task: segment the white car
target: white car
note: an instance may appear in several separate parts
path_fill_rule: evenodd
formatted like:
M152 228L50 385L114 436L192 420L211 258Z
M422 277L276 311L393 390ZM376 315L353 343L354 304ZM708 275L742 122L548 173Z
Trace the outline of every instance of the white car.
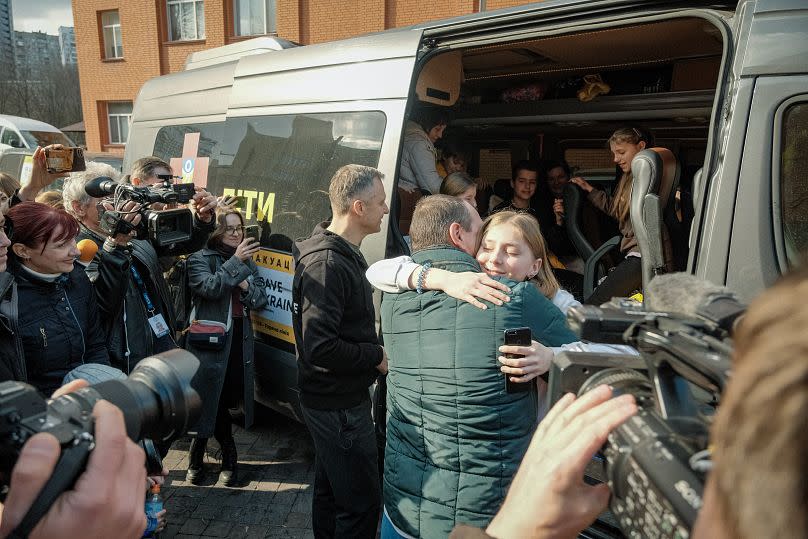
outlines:
M33 152L37 146L45 146L51 144L62 144L66 146L76 146L73 141L57 128L47 123L31 119L7 115L0 115L0 155L13 148L20 149L27 149Z

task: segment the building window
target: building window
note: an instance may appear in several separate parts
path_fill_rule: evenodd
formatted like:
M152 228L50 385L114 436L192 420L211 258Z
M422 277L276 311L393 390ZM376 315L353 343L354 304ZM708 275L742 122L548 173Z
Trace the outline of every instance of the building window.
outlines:
M107 108L109 127L109 144L126 144L129 132L129 124L131 119L133 106L132 102L109 102Z
M205 38L204 0L167 0L169 28L169 41L195 40L200 40Z
M239 36L274 34L276 33L276 4L275 0L234 0L235 34Z
M123 53L121 27L120 23L119 12L117 11L109 11L101 13L101 18L103 34L104 50L104 56L108 59L123 58Z

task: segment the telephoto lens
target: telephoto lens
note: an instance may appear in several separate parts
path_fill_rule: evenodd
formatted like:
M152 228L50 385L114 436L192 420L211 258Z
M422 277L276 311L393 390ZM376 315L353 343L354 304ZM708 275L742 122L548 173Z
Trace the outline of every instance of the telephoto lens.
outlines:
M191 382L200 362L190 353L181 349L174 349L140 361L126 380L111 380L87 387L55 399L49 406L61 417L72 417L90 412L97 401L104 399L119 407L123 412L128 435L135 442L147 437L156 440L167 440L182 434L198 420L201 410L201 398L191 386Z

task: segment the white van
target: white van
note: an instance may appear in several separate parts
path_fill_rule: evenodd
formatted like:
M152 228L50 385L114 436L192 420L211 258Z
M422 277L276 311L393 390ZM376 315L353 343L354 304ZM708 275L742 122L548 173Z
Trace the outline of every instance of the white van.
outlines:
M0 156L6 150L13 148L18 149L26 149L32 152L39 146L43 147L52 144L61 144L65 146L75 146L74 142L56 127L41 121L9 115L0 115Z
M361 248L369 263L405 250L398 227L397 181L405 120L418 101L450 107L449 131L471 147L470 173L487 178L508 177L510 164L525 157L578 159L581 168L597 167L587 160L601 156L609 133L627 123L640 124L654 133L658 145L670 149L678 160L679 181L692 191L692 230L684 235L684 268L699 277L724 284L750 299L789 268L808 247L808 36L808 4L801 0L595 0L551 0L541 3L477 14L333 42L241 56L222 53L223 62L153 79L144 85L135 103L123 170L138 158L153 154L193 168L205 158L209 190L246 197L245 218L263 228L260 264L271 304L254 319L259 331L256 346L257 398L296 415L296 358L291 323L291 241L310 233L315 224L329 217L328 182L335 169L350 162L380 168L392 211L381 232L366 238ZM584 103L576 97L582 76L597 74L610 85L610 92ZM530 100L505 99L532 85L544 87L543 97Z

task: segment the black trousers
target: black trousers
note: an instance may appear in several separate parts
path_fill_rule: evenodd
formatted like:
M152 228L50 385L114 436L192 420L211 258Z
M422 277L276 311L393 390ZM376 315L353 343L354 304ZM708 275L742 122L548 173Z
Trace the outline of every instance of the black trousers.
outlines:
M243 340L243 318L235 316L232 320L233 333L224 382L218 403L217 414L214 429L214 437L220 445L233 439L232 430L232 418L228 409L238 407L244 393Z
M605 279L593 292L585 302L586 304L599 305L609 301L614 297L625 297L642 287L642 265L640 257L627 257L610 272Z
M301 406L305 422L315 444L315 472L312 510L313 530L315 538L375 538L378 524L381 505L381 494L375 431L371 416L371 403L368 399L356 407L338 410L317 410Z

